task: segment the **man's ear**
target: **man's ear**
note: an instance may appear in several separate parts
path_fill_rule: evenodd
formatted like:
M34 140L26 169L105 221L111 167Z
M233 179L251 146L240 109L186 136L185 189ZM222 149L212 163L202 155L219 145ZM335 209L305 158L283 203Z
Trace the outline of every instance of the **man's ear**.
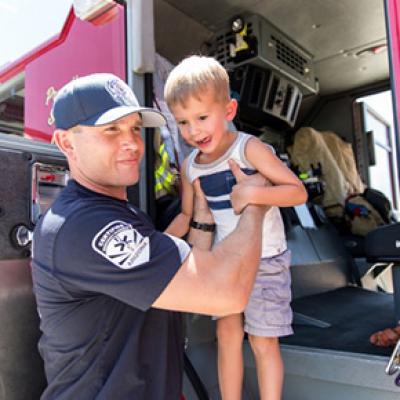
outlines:
M226 118L228 121L232 121L235 117L237 112L238 104L237 100L235 99L230 99L226 106Z
M64 155L68 157L72 157L74 152L74 145L73 145L71 137L72 137L72 132L66 130L60 129L56 129L53 134L53 137L52 142L56 144L59 149Z

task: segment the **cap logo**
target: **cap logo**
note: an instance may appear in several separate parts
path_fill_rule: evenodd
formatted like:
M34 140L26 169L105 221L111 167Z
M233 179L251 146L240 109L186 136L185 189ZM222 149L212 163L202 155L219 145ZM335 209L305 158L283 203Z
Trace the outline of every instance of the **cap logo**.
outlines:
M121 105L133 106L137 106L137 103L131 89L122 81L118 79L111 79L106 82L105 88L114 100L116 102Z

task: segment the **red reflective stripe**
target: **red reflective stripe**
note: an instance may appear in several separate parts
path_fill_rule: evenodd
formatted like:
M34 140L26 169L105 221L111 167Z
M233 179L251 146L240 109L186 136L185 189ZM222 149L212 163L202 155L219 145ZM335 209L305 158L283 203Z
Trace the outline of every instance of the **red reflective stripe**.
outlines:
M52 136L51 136L47 133L37 130L25 127L24 130L25 136L29 138L40 140L51 143Z

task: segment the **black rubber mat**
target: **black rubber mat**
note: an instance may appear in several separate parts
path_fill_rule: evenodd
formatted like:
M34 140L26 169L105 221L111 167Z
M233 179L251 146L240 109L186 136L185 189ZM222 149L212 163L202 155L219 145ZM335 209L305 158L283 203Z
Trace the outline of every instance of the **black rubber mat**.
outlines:
M369 343L369 337L372 332L395 326L393 296L385 293L371 291L355 287L346 287L325 293L297 299L292 302L293 311L324 322L331 325L325 328L297 324L293 326L295 334L281 339L281 343L309 347L313 347L351 352L389 356L393 349L389 348L380 348Z

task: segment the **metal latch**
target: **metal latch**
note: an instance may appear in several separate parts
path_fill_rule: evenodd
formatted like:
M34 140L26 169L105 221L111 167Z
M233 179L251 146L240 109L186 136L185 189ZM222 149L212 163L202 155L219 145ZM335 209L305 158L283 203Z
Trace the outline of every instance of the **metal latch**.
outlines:
M15 227L13 231L14 241L19 247L25 247L29 245L30 244L32 240L33 232L28 229L25 225L20 225Z

